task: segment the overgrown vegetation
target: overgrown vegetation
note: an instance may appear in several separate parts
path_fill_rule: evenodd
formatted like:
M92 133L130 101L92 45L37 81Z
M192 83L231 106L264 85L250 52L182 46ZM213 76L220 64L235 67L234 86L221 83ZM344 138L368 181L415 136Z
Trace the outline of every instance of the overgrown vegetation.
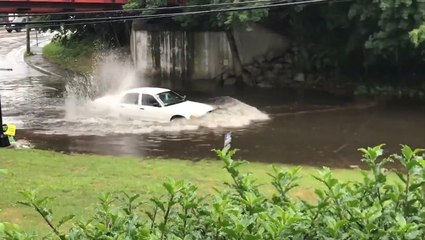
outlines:
M54 40L43 48L43 55L52 62L58 64L61 68L83 74L92 72L92 69L96 52L96 46L94 42L87 39L83 41L72 41L65 44Z
M304 85L314 84L318 79L329 85L366 85L368 89L373 88L404 87L424 89L423 77L425 73L424 69L425 45L420 43L423 36L420 26L425 22L425 2L416 0L405 0L395 1L379 0L375 1L355 0L356 1L339 2L329 1L328 3L299 5L295 7L287 7L202 15L193 15L173 18L188 30L201 29L205 30L218 29L231 33L233 28L240 26L249 29L251 24L257 23L289 37L292 43L291 50L295 56L293 67L298 73L305 74L311 82ZM151 6L166 6L170 1L160 0L133 0L128 7L146 5ZM227 35L234 58L234 74L239 76L243 73L237 60L238 50L231 35ZM187 5L210 4L210 0L187 0ZM247 3L245 6L255 6L264 5L264 2ZM243 1L217 1L213 3L238 3ZM230 8L235 6L222 6L218 9ZM384 94L395 95L396 91ZM190 9L185 11L194 11Z
M36 189L39 194L45 196L58 196L50 205L58 216L74 214L85 220L94 213L96 200L103 193L124 190L130 193L135 192L142 194L146 199L163 194L160 184L169 177L176 179L185 179L197 185L199 189L198 194L214 194L214 188L222 189L222 183L230 180L229 176L222 169L222 165L219 161L205 160L195 162L176 159L148 159L84 155L76 154L71 155L39 150L24 150L0 149L0 168L8 170L9 174L0 175L0 183L6 183L2 188L0 196L0 221L9 221L20 225L25 231L37 231L43 233L47 232L46 226L40 220L35 211L15 203L22 199L19 190ZM297 190L291 193L291 197L300 197L305 200L312 202L316 200L313 188L320 188L320 184L311 177L318 169L314 167L304 166ZM271 168L269 164L252 162L252 163L242 166L242 170L251 172L259 179L258 183L262 185L261 190L269 195L273 191L272 186L267 184L269 178L267 174ZM359 171L351 169L333 169L334 175L342 181L362 179ZM278 163L278 167L285 167ZM293 169L292 165L286 168Z
M425 3L419 0L403 0L395 1L379 0L375 1L363 0L339 2L330 1L320 4L309 4L285 7L198 15L183 16L172 18L177 24L171 24L169 19L148 20L166 25L179 25L188 30L219 30L226 31L233 57L234 74L236 78L250 84L249 80L239 58L239 52L232 30L238 27L249 29L251 24L256 23L289 37L292 43L290 51L295 58L292 68L298 73L305 74L307 81L304 87L311 85L318 86L332 86L341 85L346 87L348 92L352 92L353 86L365 86L370 95L373 91L369 89L395 89L390 92L383 91L383 95L399 95L401 88L415 89L422 94L425 90L423 79L425 72L425 44L419 44L424 41ZM110 48L128 45L131 25L130 21L123 23L106 23L58 27L52 30L59 31L61 40L80 42L94 37ZM181 3L177 1L155 0L131 0L123 8L130 9L148 7L168 6ZM206 10L194 8L186 9L158 10L157 13L169 13L185 11ZM184 3L188 5L210 4L210 0L189 0ZM266 4L265 1L243 5L252 7ZM244 1L216 1L213 3L239 3ZM223 5L212 9L224 9L237 6L227 6ZM156 11L150 10L140 14L154 14ZM54 20L59 17L47 16L47 19ZM89 17L105 17L104 13L99 15ZM75 19L89 16L79 15Z
M423 24L418 28L413 30L409 33L412 41L415 45L417 48L420 45L425 43L425 24Z
M274 191L271 197L261 192L259 185L250 174L241 172L241 166L245 163L231 159L236 151L216 151L231 179L226 188L218 191L212 196L199 196L195 184L181 180L168 180L162 184L166 193L161 197L142 198L137 194L124 193L118 196L106 194L101 197L96 214L89 219L76 221L68 231L61 231L60 226L74 217L66 216L56 224L52 217L52 213L48 206L48 198L38 198L34 192L22 192L25 199L22 203L38 212L53 232L44 239L425 239L425 162L422 149L413 150L407 146L402 146L401 154L383 157L382 145L371 148L360 149L363 154L363 160L370 168L370 172L364 172L362 181L342 182L335 178L330 170L326 168L318 172L315 177L325 188L315 190L318 198L317 203L311 203L290 197L289 192L294 190L298 185L300 168L289 170L277 168L270 174ZM0 228L0 236L7 240L24 239L38 239L38 237L24 232L11 223L1 223ZM387 164L395 161L402 166L402 171L396 171L399 181L391 182L388 178L389 171L385 168Z

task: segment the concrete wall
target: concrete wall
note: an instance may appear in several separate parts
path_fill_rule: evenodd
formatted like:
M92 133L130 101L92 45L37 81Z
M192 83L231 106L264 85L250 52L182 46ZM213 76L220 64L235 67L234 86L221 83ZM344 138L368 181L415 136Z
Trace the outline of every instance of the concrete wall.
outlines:
M289 40L285 37L281 35L275 33L265 28L258 25L253 25L250 31L242 28L235 30L235 39L240 50L241 60L243 64L250 64L254 61L260 58L282 56L286 51L289 47Z
M131 51L136 68L143 73L165 79L169 79L185 81L201 79L210 79L214 78L230 67L232 63L231 53L225 33L221 32L198 32L170 31L166 29L152 29L152 27L137 22L133 24L131 40ZM288 47L288 40L284 37L260 27L254 26L253 30L248 32L243 29L236 30L235 35L242 62L247 65L259 58L270 56L282 56Z

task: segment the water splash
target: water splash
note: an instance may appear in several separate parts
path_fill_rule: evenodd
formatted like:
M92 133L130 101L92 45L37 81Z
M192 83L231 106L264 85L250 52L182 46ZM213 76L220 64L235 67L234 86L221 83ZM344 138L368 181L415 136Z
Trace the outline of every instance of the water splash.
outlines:
M119 116L120 109L119 104L118 94L127 89L134 87L150 86L150 83L144 78L144 74L139 72L133 68L131 62L122 58L117 54L108 54L98 58L96 64L96 70L92 76L76 76L66 85L65 112L65 117L63 118L45 120L45 125L49 126L48 132L56 134L81 135L137 134L141 134L155 132L169 132L192 131L201 128L205 128L210 129L227 127L236 128L245 126L254 121L268 120L268 116L254 107L248 105L236 99L228 97L222 97L211 99L205 99L205 102L219 107L219 109L199 119L194 120L169 123L158 123L143 121L139 119Z
M256 121L263 121L269 119L268 115L251 106L231 97L219 97L205 102L219 107L216 111L208 114L201 118L194 120L189 120L165 123L150 122L127 116L119 116L119 105L116 96L106 96L102 98L79 106L75 108L73 114L64 119L50 119L45 123L51 127L49 132L54 134L81 135L97 135L101 136L113 134L143 134L155 132L172 132L191 131L199 129L238 128L246 126Z
M101 96L116 94L130 88L138 86L149 86L149 82L144 77L143 72L137 71L132 65L130 60L126 57L116 52L109 52L106 54L95 57L94 72L92 75L76 75L71 77L67 82L65 87L66 91L65 98L65 114L66 118L72 118L76 113L76 108L83 105L90 104L91 101Z
M20 139L15 142L11 143L10 147L16 149L32 149L34 147L29 141L22 139Z
M66 97L71 98L76 98L84 100L94 99L100 96L117 93L129 88L142 85L148 85L148 83L143 84L143 78L139 78L140 74L133 68L128 60L122 58L115 54L111 54L97 57L95 61L95 69L93 74L77 75L72 76L67 82L66 87Z

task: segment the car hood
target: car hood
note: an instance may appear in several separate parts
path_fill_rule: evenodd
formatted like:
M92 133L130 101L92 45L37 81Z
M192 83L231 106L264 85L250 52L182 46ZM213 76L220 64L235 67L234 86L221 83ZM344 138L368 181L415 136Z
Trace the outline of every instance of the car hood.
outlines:
M210 111L214 110L214 107L210 105L202 103L191 101L185 101L180 103L168 106L166 106L167 109L172 111L175 112L183 113L188 117L195 115L194 116L198 117L203 115Z

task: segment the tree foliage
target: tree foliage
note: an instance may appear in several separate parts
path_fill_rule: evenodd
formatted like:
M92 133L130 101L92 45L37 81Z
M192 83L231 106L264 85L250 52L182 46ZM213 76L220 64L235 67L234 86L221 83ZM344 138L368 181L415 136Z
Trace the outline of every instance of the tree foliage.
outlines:
M268 15L268 9L255 9L257 10L243 11L221 12L197 17L187 16L178 18L182 25L189 28L206 27L217 29L227 30L239 27L247 28L251 23L258 22L260 21ZM226 5L219 7L215 7L211 9L223 10L234 7L247 6L260 6L264 5L264 2L257 3L253 3L241 5ZM211 2L207 0L189 0L187 4L198 4L210 4ZM221 0L213 3L242 3L246 1L225 0Z
M290 8L282 13L283 20L289 23L291 37L295 40L295 44L300 52L300 70L307 72L322 72L331 69L335 71L355 74L359 73L368 74L373 71L381 74L386 72L390 74L397 73L404 78L403 73L422 72L424 65L420 63L424 56L423 52L415 49L409 38L409 32L418 27L425 21L425 2L421 0L357 0L344 3L330 3L326 5L321 5ZM420 37L420 31L416 31L410 35Z
M424 24L419 27L419 28L412 30L409 34L413 43L414 43L416 47L420 46L418 45L425 42L425 24Z
M129 37L130 33L129 22L106 22L108 21L94 24L57 25L52 26L44 25L39 26L42 30L55 32L54 40L65 46L69 43L87 41L98 41L110 48L117 47L121 47L129 44ZM96 15L91 14L61 15L48 15L35 18L35 21L41 20L42 21L52 21L53 23L57 20L73 19L74 21L78 23L78 19L94 18L105 17L105 14L100 13Z

